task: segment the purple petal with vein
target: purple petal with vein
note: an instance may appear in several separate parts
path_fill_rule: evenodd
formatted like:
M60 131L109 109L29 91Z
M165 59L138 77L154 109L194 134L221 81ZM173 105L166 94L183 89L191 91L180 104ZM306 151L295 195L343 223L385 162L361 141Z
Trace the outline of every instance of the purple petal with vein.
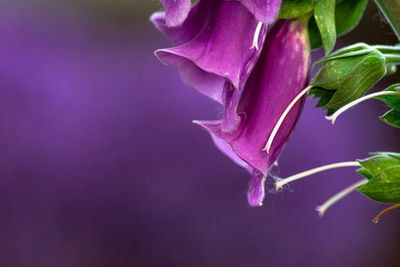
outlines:
M306 24L300 20L281 20L274 25L269 34L259 60L242 93L239 97L225 94L225 101L239 101L226 106L225 114L222 120L197 122L213 134L225 141L239 157L253 168L266 176L271 166L278 158L293 131L301 111L304 98L294 105L281 126L270 149L270 153L263 151L269 136L282 113L293 99L307 86L310 67L310 49ZM230 121L226 114L232 114L234 111L240 119L235 131L224 131L224 125ZM258 186L262 186L262 182L257 182Z
M224 92L225 83L229 81L237 90L241 90L254 67L260 53L258 49L251 49L258 22L252 14L238 1L202 0L193 9L186 21L180 28L169 30L164 28L160 14L152 19L158 28L180 45L172 48L156 50L156 56L164 63L176 67L185 83L197 89L202 93L221 103ZM263 24L258 41L259 47L262 47L266 34L266 26ZM196 36L188 42L190 36Z

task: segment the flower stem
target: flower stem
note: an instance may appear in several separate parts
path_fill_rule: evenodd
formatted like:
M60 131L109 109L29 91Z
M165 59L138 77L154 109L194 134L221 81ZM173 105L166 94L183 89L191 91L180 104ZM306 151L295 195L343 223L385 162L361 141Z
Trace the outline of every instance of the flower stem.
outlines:
M303 178L317 173L331 169L343 167L357 167L361 165L356 161L349 161L347 162L343 162L330 164L319 167L306 171L296 174L284 179L280 180L275 183L275 189L277 190L286 184Z
M385 53L383 54L385 58L385 63L390 64L400 64L400 55L392 54L387 54Z
M334 124L338 116L347 110L360 103L367 100L378 96L387 95L399 95L400 97L400 93L395 91L382 91L380 92L374 93L364 96L353 101L345 105L339 109L333 114L330 116L326 116L325 118L332 121L332 124Z
M377 223L379 222L381 216L385 213L389 211L400 207L400 203L393 205L385 209L378 214L372 221L372 222Z
M359 187L359 186L368 182L368 180L364 179L362 180L357 182L347 187L343 190L336 194L330 198L324 203L321 205L316 207L316 209L318 212L320 217L322 217L327 210L329 208L334 204L346 196L351 193Z
M374 45L370 47L378 50L382 53L396 54L400 54L400 46L381 45Z
M267 151L268 154L272 144L272 143L280 127L287 115L293 107L301 98L303 96L310 90L311 90L312 86L310 85L301 91L290 103L284 111L273 129L273 130L270 135L266 145L264 149L262 150Z

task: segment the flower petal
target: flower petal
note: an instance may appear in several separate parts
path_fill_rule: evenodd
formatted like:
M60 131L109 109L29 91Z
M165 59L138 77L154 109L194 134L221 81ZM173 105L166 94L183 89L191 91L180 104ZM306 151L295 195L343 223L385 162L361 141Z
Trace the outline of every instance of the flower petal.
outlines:
M263 201L265 194L265 186L266 176L264 175L260 172L254 169L251 175L250 183L249 188L247 195L248 203L252 206L262 206Z
M252 12L255 17L258 21L261 21L266 24L270 24L275 21L279 13L281 2L283 0L240 0L241 3L251 12Z
M217 137L211 133L211 136L214 142L217 147L222 152L238 165L244 168L251 174L251 178L249 186L249 189L247 194L248 202L251 206L261 206L264 198L265 192L264 186L266 178L262 173L256 170L250 166L240 158L233 152L229 145L223 140Z
M179 26L183 23L186 18L188 14L190 9L190 5L191 1L189 0L161 0L165 8L166 18L166 25L170 27L175 27Z
M260 51L256 49L251 49L254 35L258 22L254 17L241 3L235 1L205 0L201 0L197 11L204 15L203 8L207 10L202 29L193 39L177 47L157 50L156 55L160 60L166 64L171 65L177 68L183 80L189 85L194 87L204 94L212 98L217 101L222 102L222 97L225 81L229 81L238 91L243 87L253 68L258 58ZM219 86L208 90L204 90L204 82L213 76L213 84ZM266 34L266 26L263 25L260 33L259 46L262 47ZM184 68L190 66L190 72ZM186 25L187 28L181 29L186 31L190 25ZM216 82L219 78L220 82Z
M241 117L235 131L225 131L223 126L227 117L225 116L219 121L201 121L197 123L221 139L224 140L239 157L260 174L256 175L253 172L249 195L249 201L254 204L254 200L264 195L261 190L262 178L266 176L272 164L276 161L294 129L302 108L304 98L294 105L284 121L276 136L269 153L263 151L268 138L281 115L289 104L307 85L310 67L310 49L308 37L307 26L302 20L281 20L276 23L268 36L260 58L242 93L236 98L225 94L225 101L239 102L235 104L226 105L225 113L231 114L232 110L236 109L235 113Z
M169 27L166 22L166 16L165 12L157 12L153 14L150 18L151 21L157 29L170 39L173 41L174 45L180 45L185 43L193 39L201 30L207 18L207 13L209 12L207 3L198 2L197 4L193 5L186 20L185 20L183 24L178 27Z

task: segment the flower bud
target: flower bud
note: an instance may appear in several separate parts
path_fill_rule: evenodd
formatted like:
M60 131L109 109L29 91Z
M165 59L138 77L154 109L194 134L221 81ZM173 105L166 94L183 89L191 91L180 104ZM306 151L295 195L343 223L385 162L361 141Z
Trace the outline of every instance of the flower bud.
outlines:
M387 71L386 56L377 49L367 47L348 48L333 54L322 60L323 65L314 78L312 82L313 88L310 93L321 98L317 106L321 107L328 110L328 114L331 114L341 107L352 101L357 99L364 95L372 86L386 75Z

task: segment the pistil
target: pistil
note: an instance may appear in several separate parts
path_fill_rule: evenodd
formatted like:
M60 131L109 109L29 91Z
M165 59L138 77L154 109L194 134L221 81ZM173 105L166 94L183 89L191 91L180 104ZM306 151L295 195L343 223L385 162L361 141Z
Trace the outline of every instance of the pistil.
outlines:
M343 167L358 167L361 165L356 161L350 161L346 162L343 162L330 164L319 167L299 173L291 176L287 178L283 179L280 180L275 183L275 189L278 190L284 185L294 181L297 180L304 178L311 175L331 169Z
M284 111L283 113L274 127L272 132L271 133L264 149L262 149L268 153L269 153L270 148L277 133L284 120L290 111L293 107L312 87L311 85L307 87L296 96L290 103Z
M322 217L324 215L328 208L329 208L334 204L357 189L359 186L364 184L368 182L368 180L364 179L363 179L347 187L343 190L333 196L324 203L321 205L316 207L316 209L318 212L320 217Z
M254 34L252 46L251 45L250 49L256 48L254 49L259 50L259 45L258 47L259 39L259 38L261 30L263 24L260 20L258 23Z
M374 93L364 96L353 101L345 105L339 109L333 114L330 116L328 116L324 117L328 120L332 120L331 121L333 125L338 116L347 110L360 103L367 100L378 96L389 95L396 95L400 96L400 92L392 91L383 91L375 93Z

